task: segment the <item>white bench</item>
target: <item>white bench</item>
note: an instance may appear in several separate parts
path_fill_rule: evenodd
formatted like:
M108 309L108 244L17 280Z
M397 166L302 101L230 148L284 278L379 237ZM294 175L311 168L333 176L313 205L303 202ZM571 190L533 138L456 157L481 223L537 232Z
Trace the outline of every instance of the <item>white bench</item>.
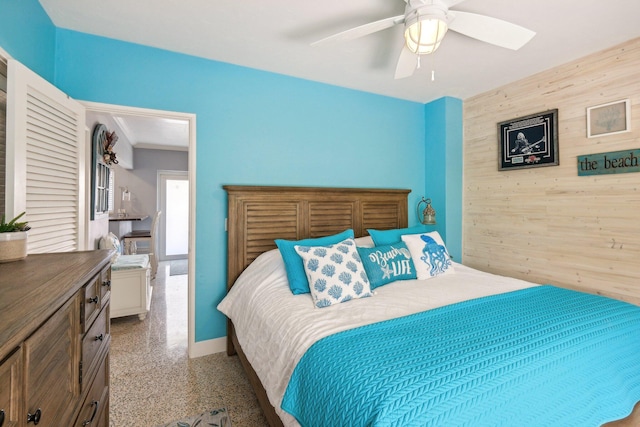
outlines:
M110 318L136 315L143 321L150 309L152 295L151 276L151 267L149 255L145 254L139 255L121 255L122 247L119 240L112 232L100 239L99 247L103 249L114 249L117 253L112 257L111 272L111 291Z
M138 315L140 320L144 320L150 309L153 287L152 289L150 277L151 268L148 255L122 255L112 264L111 281L111 291L110 318L114 318L132 315Z

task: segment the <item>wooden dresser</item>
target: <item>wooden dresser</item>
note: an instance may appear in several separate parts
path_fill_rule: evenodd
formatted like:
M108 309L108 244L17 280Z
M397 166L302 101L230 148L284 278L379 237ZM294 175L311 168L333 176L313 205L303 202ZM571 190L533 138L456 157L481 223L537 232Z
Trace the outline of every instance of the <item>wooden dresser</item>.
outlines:
M33 425L50 427L73 426L92 426L109 427L109 354L110 336L109 311L110 289L110 250L93 251L29 255L25 260L0 264L0 427L27 427Z

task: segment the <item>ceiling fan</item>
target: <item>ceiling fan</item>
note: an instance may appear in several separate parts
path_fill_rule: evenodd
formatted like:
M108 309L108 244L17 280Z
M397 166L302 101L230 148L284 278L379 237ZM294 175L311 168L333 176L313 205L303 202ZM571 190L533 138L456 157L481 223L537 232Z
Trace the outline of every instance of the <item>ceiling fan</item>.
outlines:
M449 10L453 6L465 0L406 0L405 14L379 20L338 33L312 43L312 47L333 42L356 39L404 23L404 32L405 42L396 66L395 79L412 76L419 63L420 56L432 53L438 48L448 29L481 41L513 50L517 50L526 44L536 33L530 30L515 24L495 18L474 13Z

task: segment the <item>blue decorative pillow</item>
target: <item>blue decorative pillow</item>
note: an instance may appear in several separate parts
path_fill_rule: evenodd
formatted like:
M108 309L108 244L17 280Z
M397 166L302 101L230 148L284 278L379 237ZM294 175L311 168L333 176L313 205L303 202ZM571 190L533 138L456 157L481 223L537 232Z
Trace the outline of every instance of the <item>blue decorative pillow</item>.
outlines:
M426 226L422 225L419 225L414 227L399 229L381 230L369 229L367 230L369 234L372 238L374 242L375 246L383 246L397 243L401 241L401 236L408 234L415 234L420 233L427 232Z
M443 274L452 274L454 270L450 256L439 233L434 231L434 232L409 235L403 235L401 239L405 242L411 253L417 273L417 279L424 280Z
M348 238L354 238L354 233L352 229L347 229L344 232L334 235L317 238L304 239L299 241L291 241L280 239L275 240L284 261L285 267L290 288L293 294L302 294L310 292L309 285L304 268L302 260L295 250L295 245L320 246L330 245L338 243Z
M417 278L416 271L410 252L407 246L403 241L395 244L370 248L358 247L357 249L362 259L372 290L376 288L397 280L408 280Z
M321 308L359 298L372 296L368 278L353 238L349 238L337 244L325 246L306 246L296 245L295 250L303 260L305 270L310 286L310 290L315 306Z

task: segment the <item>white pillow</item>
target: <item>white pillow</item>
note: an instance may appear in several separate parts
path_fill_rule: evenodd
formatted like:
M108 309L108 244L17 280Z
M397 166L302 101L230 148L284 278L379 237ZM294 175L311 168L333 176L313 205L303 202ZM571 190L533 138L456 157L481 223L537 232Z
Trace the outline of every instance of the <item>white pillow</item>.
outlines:
M122 247L120 242L117 236L110 232L106 237L102 237L99 242L99 249L114 249L115 253L112 257L112 263L115 263L120 255L122 254Z
M309 286L315 307L321 308L355 299L372 296L369 281L357 250L354 239L350 238L336 244L325 246L313 246L295 245L295 249L302 259L305 271L309 282Z
M418 280L425 280L439 275L450 274L454 272L450 256L441 237L438 232L434 232L406 235L402 235L401 238L406 244L411 254L416 270Z

